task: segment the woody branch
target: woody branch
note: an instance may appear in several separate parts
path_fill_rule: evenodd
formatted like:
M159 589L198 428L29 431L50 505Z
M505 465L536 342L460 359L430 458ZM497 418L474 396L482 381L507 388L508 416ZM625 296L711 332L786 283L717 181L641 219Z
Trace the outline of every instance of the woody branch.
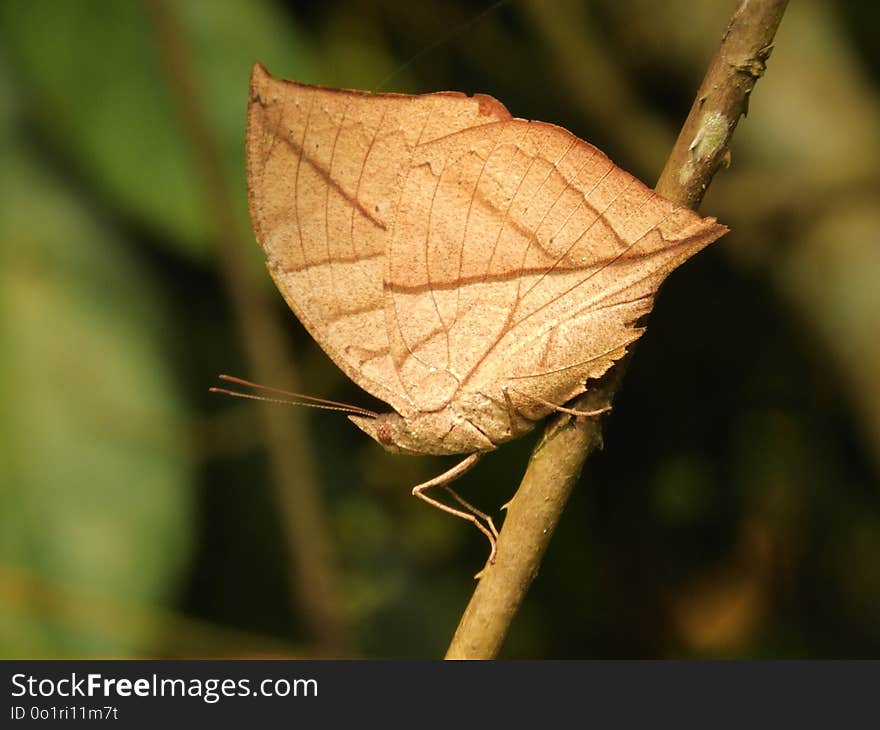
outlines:
M491 659L498 653L538 568L563 509L588 457L602 442L600 419L580 420L567 415L553 419L535 448L523 480L507 508L507 515L498 540L496 562L485 570L464 612L447 653L446 659ZM683 206L696 208L725 157L739 118L745 114L752 89L762 74L788 0L741 0L731 19L655 188L658 193ZM580 410L595 410L609 406L620 384L626 364L626 357L576 401L573 407Z

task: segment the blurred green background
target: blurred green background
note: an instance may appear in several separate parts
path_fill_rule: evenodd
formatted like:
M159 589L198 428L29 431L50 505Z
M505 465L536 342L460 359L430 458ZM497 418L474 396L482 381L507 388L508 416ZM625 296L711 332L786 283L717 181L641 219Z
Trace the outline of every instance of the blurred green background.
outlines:
M443 459L389 456L337 414L264 406L207 394L219 371L357 404L375 406L322 355L271 285L247 219L242 161L249 65L258 58L277 76L335 86L416 92L452 89L497 95L515 115L563 124L649 184L655 180L735 4L732 0L515 0L487 9L489 2L386 0L312 3L263 0L191 0L161 3L101 0L1 0L0 16L0 655L7 657L438 657L444 652L487 552L479 532L412 499L409 488L449 465ZM880 195L880 9L871 3L798 0L784 17L768 70L734 139L731 167L718 175L701 209L730 225L732 232L674 274L665 286L607 425L605 450L591 458L504 650L506 657L880 656ZM459 483L461 493L494 513L513 494L534 440L505 445Z

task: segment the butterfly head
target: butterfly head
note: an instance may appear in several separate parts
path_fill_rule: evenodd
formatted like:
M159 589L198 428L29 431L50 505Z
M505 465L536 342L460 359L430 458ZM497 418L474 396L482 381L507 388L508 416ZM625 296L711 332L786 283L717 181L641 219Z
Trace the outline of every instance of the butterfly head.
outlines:
M357 414L347 416L351 421L391 453L416 454L451 455L493 450L495 445L482 430L451 408L442 408L436 411L419 412L406 418L395 412L380 414L374 417Z
M397 413L391 412L379 414L376 418L358 415L349 415L348 417L355 425L380 444L383 448L392 453L420 453L417 449L412 448L412 437L406 421Z

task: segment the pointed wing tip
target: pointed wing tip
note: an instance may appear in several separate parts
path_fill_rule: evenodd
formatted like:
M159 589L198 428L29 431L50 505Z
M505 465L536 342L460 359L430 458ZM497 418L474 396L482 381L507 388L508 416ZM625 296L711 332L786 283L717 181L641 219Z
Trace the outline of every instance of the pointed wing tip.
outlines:
M713 216L702 216L697 212L690 208L682 206L677 208L679 212L684 212L686 217L685 220L690 219L691 223L687 227L698 232L700 237L704 242L701 247L709 244L720 238L731 230L728 226L720 222Z
M268 78L272 78L271 74L263 63L259 60L255 60L251 69L251 84L263 81Z
M730 231L729 227L719 222L713 217L705 217L699 219L698 225L699 227L695 232L690 235L692 250L691 255L710 245Z
M716 218L712 217L708 217L703 220L707 223L707 229L711 231L713 241L718 239L727 234L731 230L728 226L722 223L718 222Z
M720 222L713 216L705 216L699 218L702 225L706 230L710 230L720 236L730 231L728 226Z
M660 235L665 244L660 248L680 248L687 253L676 266L728 233L730 229L724 223L719 223L715 217L709 216L704 217L692 209L684 206L675 206L665 225L660 225Z
M261 92L265 90L267 84L275 81L275 80L265 66L259 61L255 61L252 66L250 80L250 104L261 98Z

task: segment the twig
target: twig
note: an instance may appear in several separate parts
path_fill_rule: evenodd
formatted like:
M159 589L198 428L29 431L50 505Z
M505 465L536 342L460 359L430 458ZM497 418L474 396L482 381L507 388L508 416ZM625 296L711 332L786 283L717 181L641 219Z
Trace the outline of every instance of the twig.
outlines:
M243 251L248 243L234 212L233 197L228 189L218 144L206 119L196 84L188 45L172 5L164 0L150 0L149 6L161 60L166 68L170 89L198 166L215 239L218 243L221 272L232 303L246 356L254 378L264 383L296 390L296 378L290 359L285 352L282 333L271 306L259 288L252 285ZM262 404L258 408L282 517L293 574L290 581L291 592L314 643L314 651L320 655L337 655L344 652L346 630L336 593L331 544L314 477L314 471L297 412Z
M535 449L519 489L507 507L507 514L497 545L497 561L484 572L461 619L445 658L450 659L488 659L496 657L525 595L540 566L540 562L570 494L590 453L602 443L601 424L597 419L580 422L569 416L553 419ZM746 113L750 93L763 71L788 0L742 0L735 11L656 186L657 192L681 205L696 209L719 165L724 162L727 149L740 116ZM624 359L577 401L574 407L585 411L609 406L619 386L628 357Z

